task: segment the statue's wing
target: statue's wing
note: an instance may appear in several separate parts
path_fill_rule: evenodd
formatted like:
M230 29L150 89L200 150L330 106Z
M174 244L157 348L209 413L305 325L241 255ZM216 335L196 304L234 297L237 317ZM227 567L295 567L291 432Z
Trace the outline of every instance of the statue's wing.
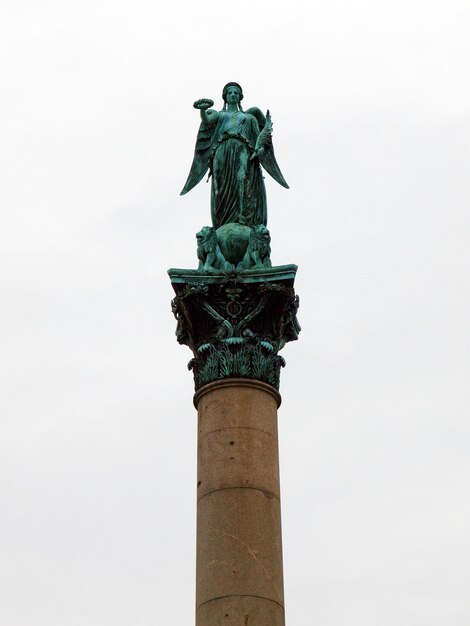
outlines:
M264 126L260 133L257 142L257 149L260 149L258 156L259 161L265 170L281 185L286 188L290 188L289 187L276 161L272 140L272 124L270 114L268 109L266 116L266 121Z
M261 110L257 107L251 107L244 112L247 114L249 114L255 117L258 123L259 129L260 133L264 127L266 123L266 118Z
M196 143L193 161L187 180L180 195L184 195L197 185L202 179L206 173L209 167L209 158L213 135L215 127L215 123L208 125L201 123L198 133Z

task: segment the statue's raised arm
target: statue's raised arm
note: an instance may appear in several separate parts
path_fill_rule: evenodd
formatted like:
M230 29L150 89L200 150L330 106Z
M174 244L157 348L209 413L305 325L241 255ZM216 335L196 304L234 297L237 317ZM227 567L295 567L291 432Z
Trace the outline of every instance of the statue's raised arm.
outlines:
M209 108L214 105L214 101L210 99L204 98L198 100L194 102L193 107L200 110L200 114L202 122L206 125L210 125L214 124L217 120L218 116L218 112Z
M197 138L194 157L189 175L181 194L185 194L198 184L209 170L209 175L212 179L211 192L211 214L214 228L233 223L253 227L267 224L267 208L265 186L260 165L281 185L289 188L275 159L272 141L272 124L269 112L264 116L260 109L253 107L244 112L241 105L243 94L240 84L231 82L224 87L222 96L224 103L222 111L216 111L210 108L214 104L212 100L202 99L196 101L193 106L200 110L201 122Z

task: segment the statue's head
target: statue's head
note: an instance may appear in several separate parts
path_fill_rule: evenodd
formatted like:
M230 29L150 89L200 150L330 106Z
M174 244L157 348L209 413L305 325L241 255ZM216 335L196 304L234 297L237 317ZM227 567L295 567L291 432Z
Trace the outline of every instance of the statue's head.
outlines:
M239 101L240 103L243 99L243 93L242 88L238 83L234 82L229 82L224 86L222 96L224 103L227 103L227 95L230 88L235 88L238 90L239 96Z

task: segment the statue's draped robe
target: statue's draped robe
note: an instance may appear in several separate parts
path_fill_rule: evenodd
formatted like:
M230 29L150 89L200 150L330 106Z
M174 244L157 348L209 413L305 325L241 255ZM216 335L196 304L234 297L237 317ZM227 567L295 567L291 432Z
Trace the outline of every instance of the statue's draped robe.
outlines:
M261 168L257 159L249 161L256 145L259 128L257 120L251 115L240 112L234 115L230 113L221 113L214 131L211 161L212 184L211 197L211 212L213 224L215 228L227 223L235 222L244 223L250 226L267 223L267 211L265 187Z
M254 226L260 224L267 225L267 206L264 179L260 164L283 186L288 187L276 162L270 136L265 143L264 150L259 158L250 159L255 149L258 137L264 126L266 119L259 109L254 107L246 112L236 112L220 111L215 121L211 124L200 123L193 163L185 185L181 193L185 194L195 186L204 176L209 168L212 177L211 200L211 212L213 225L216 229L225 224L234 222ZM257 116L253 115L248 111L253 111Z

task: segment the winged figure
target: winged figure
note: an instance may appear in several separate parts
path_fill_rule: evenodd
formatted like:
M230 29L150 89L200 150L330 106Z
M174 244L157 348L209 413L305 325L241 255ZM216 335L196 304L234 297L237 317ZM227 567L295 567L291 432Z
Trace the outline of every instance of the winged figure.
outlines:
M269 110L265 116L259 108L253 107L243 112L241 105L243 91L238 83L231 82L224 86L222 97L225 104L220 112L210 108L214 104L212 100L202 99L195 102L194 107L200 110L201 122L197 137L194 157L190 172L181 194L184 195L199 183L208 171L212 180L211 191L211 215L214 228L230 223L238 223L252 227L260 224L267 225L267 209L265 185L261 165L282 187L288 187L275 158L272 140L272 124Z

